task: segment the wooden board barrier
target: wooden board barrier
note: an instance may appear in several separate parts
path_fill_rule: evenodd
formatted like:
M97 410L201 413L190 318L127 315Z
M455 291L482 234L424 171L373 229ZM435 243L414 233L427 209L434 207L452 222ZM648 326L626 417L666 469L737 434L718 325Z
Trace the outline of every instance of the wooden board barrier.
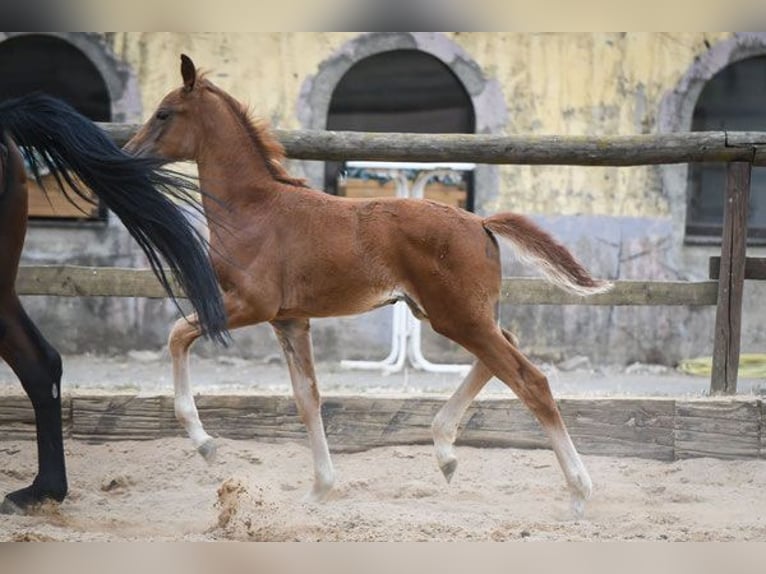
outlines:
M576 445L583 454L638 457L669 461L702 456L730 459L766 458L766 418L763 401L756 399L592 398L563 398L558 403ZM330 396L323 400L323 414L331 450L354 452L377 447L404 444L429 444L432 440L430 427L434 416L445 401L441 398L408 397ZM146 440L185 434L173 413L173 398L169 396L145 396L117 394L64 397L65 436L87 441ZM210 435L236 439L248 439L273 442L306 440L306 433L291 397L279 395L207 395L196 398L201 419ZM548 441L537 422L517 399L486 399L473 402L462 422L457 444L485 447L548 448ZM0 396L0 436L7 439L34 439L34 426L31 406L24 396Z

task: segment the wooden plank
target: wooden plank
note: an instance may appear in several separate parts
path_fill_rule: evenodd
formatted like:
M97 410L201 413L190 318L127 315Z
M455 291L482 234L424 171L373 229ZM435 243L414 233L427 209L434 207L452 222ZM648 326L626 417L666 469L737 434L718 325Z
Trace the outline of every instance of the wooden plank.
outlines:
M515 399L505 399L501 400L479 400L474 402L467 411L460 428L456 444L483 447L544 448L550 448L550 444L538 421L526 407L519 401Z
M540 278L505 278L502 287L503 301L515 304L592 305L716 305L718 284L714 281L692 282L618 281L612 291L590 297L583 297L571 294ZM21 295L48 295L70 297L97 296L164 298L166 294L149 269L138 269L74 266L23 266L19 268L16 290ZM176 286L178 296L183 296Z
M114 440L149 440L164 436L182 435L183 431L180 426L171 424L173 419L172 410L167 408L167 402L172 401L172 397L140 397L133 395L113 395L108 396L74 397L72 401L72 436L79 439L95 441Z
M357 451L385 445L427 443L431 441L430 425L442 402L434 399L385 399L349 396L345 397L328 397L323 400L322 410L325 428L331 448L335 451ZM292 440L306 440L306 431L291 397L283 396L207 396L198 398L197 403L200 417L208 432L214 436L271 441Z
M596 454L612 456L633 456L670 461L674 459L674 429L675 401L671 399L600 399L596 400L566 399L559 401L559 407L575 444L579 451L585 454Z
M762 400L758 402L760 410L760 456L762 459L766 459L766 402Z
M94 296L162 298L168 297L150 269L139 269L104 267L70 266L21 266L18 272L16 290L19 295L51 295L69 297ZM171 277L176 293L182 293Z
M728 131L726 134L726 145L730 147L743 147L752 148L757 146L766 145L766 132L752 131Z
M298 414L293 399L288 396L237 395L233 396L209 395L197 397L196 402L201 420L207 431L213 436L241 439L255 439L267 441L284 440L303 440L306 436L306 432ZM172 414L172 402L168 406ZM180 424L176 422L175 426L180 429Z
M756 132L679 132L654 134L594 136L454 134L379 133L365 132L338 132L319 130L277 130L273 132L283 145L288 156L295 159L333 161L347 160L449 162L466 162L492 164L623 166L697 162L761 161L761 156L757 152L763 148L764 133ZM121 146L138 130L138 125L101 123L101 127Z
M762 257L745 257L744 279L749 280L766 280L766 258ZM712 280L718 280L720 277L720 272L721 256L714 256L709 258L709 278Z
M766 447L763 405L759 400L706 400L586 398L568 398L559 401L559 407L580 453L614 456L634 456L663 460L704 456L723 458L763 458ZM337 396L324 399L323 412L330 446L333 451L356 451L395 444L431 444L431 421L444 403L444 399L415 397L383 398L356 396ZM186 436L173 414L173 398L168 396L120 395L64 398L65 432L78 439L91 441L146 440L169 436ZM201 419L210 435L238 439L253 439L265 441L306 441L306 432L291 397L256 395L210 395L196 398ZM490 399L474 401L462 422L457 444L486 447L548 448L548 440L530 412L516 399ZM24 396L1 396L0 401L0 437L34 439L32 412Z
M758 458L761 450L761 408L760 401L713 401L707 400L689 401L677 400L675 420L675 454L678 459L707 456L726 459L743 458Z
M5 439L22 439L35 440L36 432L34 411L29 400L26 396L13 395L9 396L0 396L0 435ZM62 400L62 420L64 436L68 436L71 432L71 399L65 396Z
M368 199L386 197L395 197L397 185L394 181L390 180L383 183L373 180L346 178L344 183L339 188L339 195L347 197ZM425 198L457 207L465 208L467 197L466 189L433 181L425 187Z
M718 284L714 281L689 282L675 281L616 281L612 290L608 292L587 297L572 294L542 279L522 278L505 278L503 282L501 296L504 303L532 305L595 305L604 306L651 305L672 305L691 306L716 305L718 297Z
M711 377L711 394L735 394L736 390L740 348L742 301L744 286L748 207L750 188L751 164L744 162L736 162L727 164L727 183L724 208L724 223L722 241L719 286L714 338L713 366Z
M34 439L36 433L34 412L31 404L28 398L24 396L4 396L0 402L0 428L2 428L2 436L11 439Z
M69 191L68 197L61 191L53 175L42 177L44 188L39 185L32 178L28 182L28 214L30 218L78 219L77 220L98 218L99 213L98 201L92 203L82 198L73 191ZM89 197L93 197L92 192L88 192Z
M346 397L333 397L324 399L323 414L326 418L328 438L333 449L350 451L367 449L376 446L384 446L398 444L427 444L432 442L431 425L434 417L443 404L443 400L427 398L400 398Z

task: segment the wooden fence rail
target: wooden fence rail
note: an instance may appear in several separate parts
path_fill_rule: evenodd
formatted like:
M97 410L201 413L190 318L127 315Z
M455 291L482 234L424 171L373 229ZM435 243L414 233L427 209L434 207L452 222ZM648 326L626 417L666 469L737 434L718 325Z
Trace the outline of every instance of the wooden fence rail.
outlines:
M505 279L503 287L504 301L519 304L665 305L717 305L711 393L735 394L739 359L742 296L745 273L745 238L747 234L748 202L751 166L766 166L766 132L696 132L618 136L511 136L456 134L405 134L292 130L274 130L290 158L310 160L438 161L502 164L605 166L630 166L698 162L724 162L728 164L721 255L717 282L665 282L619 281L612 292L591 298L582 298L566 294L538 279ZM164 297L158 284L146 270L107 269L64 267L27 267L20 270L17 288L21 294L75 296L129 296ZM137 131L137 125L105 123L100 126L121 146Z
M591 136L456 134L428 134L348 132L309 130L277 130L273 131L284 147L288 157L305 160L338 161L344 160L448 162L465 162L495 164L608 166L628 166L698 162L748 162L754 165L766 165L766 132L682 132L657 134ZM101 127L121 146L128 141L139 127L132 124L102 123Z
M582 305L615 306L639 305L706 306L716 305L718 296L718 281L685 282L643 281L617 281L614 289L609 292L588 297L582 297L566 292L542 279L528 278L504 278L501 296L504 302L523 305ZM159 283L149 269L72 266L21 266L17 277L16 290L21 295L41 295L71 297L85 297L90 296L163 298L167 296ZM182 292L173 284L179 296L183 296Z

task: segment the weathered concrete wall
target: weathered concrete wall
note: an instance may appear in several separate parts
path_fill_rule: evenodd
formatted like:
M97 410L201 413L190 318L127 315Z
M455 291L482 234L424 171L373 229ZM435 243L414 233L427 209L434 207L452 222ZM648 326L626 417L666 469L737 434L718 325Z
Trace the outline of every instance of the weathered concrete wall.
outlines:
M146 119L166 92L179 85L179 53L188 53L221 86L251 105L255 113L281 128L320 127L334 83L346 68L366 55L392 48L413 47L431 53L449 65L470 92L481 132L544 134L632 134L688 128L700 84L731 60L766 51L766 36L761 33L594 33L568 34L476 33L425 34L280 33L114 33L98 37L101 46L139 89L129 88L135 118L123 112L119 119ZM485 170L477 180L477 212L486 213L507 209L531 214L571 247L595 274L622 279L704 279L708 257L720 251L716 247L684 246L686 179L685 166L614 168L504 166ZM503 307L501 320L519 335L526 351L553 360L582 353L597 363L626 363L634 360L673 363L685 356L711 353L714 310L673 308ZM133 347L156 348L163 344L176 312L169 303L136 300L29 299L33 314L63 351L111 351ZM142 265L142 257L117 222L112 220L105 229L32 228L25 261ZM391 310L380 310L356 319L328 319L314 322L314 339L319 359L383 357L388 351ZM766 335L757 317L766 293L758 284L746 285L743 351L762 349ZM280 352L267 326L243 329L229 353L261 358ZM459 359L462 351L428 333L423 347L432 360ZM316 162L292 162L294 170L310 176L318 171ZM507 256L506 274L517 273L511 256ZM219 352L204 343L198 349L203 353Z

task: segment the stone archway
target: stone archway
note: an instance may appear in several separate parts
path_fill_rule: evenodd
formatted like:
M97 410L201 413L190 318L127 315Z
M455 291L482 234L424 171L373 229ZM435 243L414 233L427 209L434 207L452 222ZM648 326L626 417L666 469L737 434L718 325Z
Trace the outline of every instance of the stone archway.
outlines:
M113 122L136 122L141 120L141 103L139 87L137 78L128 65L116 58L104 39L103 34L76 32L55 32L51 33L27 32L0 32L0 43L11 38L38 35L55 37L68 43L83 53L99 72L106 85L110 97L111 107L111 117Z
M462 84L469 95L474 109L476 133L499 133L505 128L507 121L507 110L499 82L488 78L477 63L457 44L442 33L418 32L365 33L348 42L320 64L318 72L304 81L297 106L297 115L303 127L309 129L325 129L330 102L335 86L354 64L370 56L383 52L395 50L418 50L432 55L448 66ZM497 196L499 183L498 168L494 166L478 165L475 172L474 210L478 213L483 213L487 204ZM303 171L313 185L321 188L323 184L323 168L316 162L303 162Z
M766 32L736 33L731 37L712 46L695 60L674 88L665 94L661 101L658 116L658 131L662 133L691 130L694 109L705 84L724 68L738 61L755 56L766 55ZM665 165L660 168L663 188L668 197L673 229L673 245L683 246L688 205L687 192L688 164Z

